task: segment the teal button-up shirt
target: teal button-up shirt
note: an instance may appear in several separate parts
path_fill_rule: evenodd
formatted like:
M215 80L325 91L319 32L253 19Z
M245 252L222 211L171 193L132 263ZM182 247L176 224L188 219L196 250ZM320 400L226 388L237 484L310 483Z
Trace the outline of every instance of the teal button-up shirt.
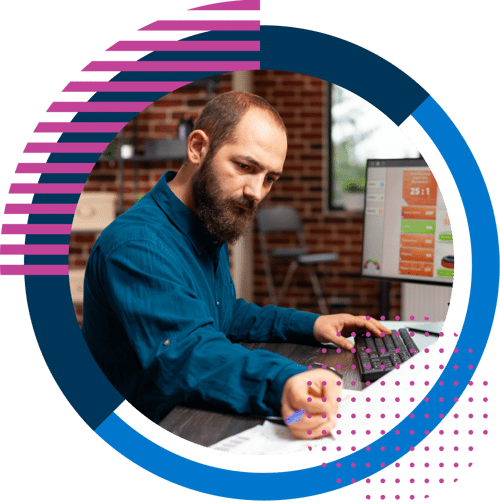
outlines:
M84 291L83 335L95 359L110 381L125 398L153 421L158 422L179 403L206 404L210 407L242 414L275 415L280 413L281 396L286 379L307 369L276 354L263 350L249 350L236 343L241 341L264 342L293 341L313 341L313 327L318 315L272 306L262 308L237 298L229 267L227 244L218 242L206 229L198 218L173 193L166 183L175 176L175 172L167 172L147 195L105 229L93 247L87 264Z

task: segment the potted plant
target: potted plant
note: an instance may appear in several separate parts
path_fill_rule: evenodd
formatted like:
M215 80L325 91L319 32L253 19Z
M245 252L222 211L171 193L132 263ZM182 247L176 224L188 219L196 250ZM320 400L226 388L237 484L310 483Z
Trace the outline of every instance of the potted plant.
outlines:
M355 211L359 212L364 210L364 195L365 191L364 184L364 180L348 180L344 185L343 189L344 195L344 206L347 211Z

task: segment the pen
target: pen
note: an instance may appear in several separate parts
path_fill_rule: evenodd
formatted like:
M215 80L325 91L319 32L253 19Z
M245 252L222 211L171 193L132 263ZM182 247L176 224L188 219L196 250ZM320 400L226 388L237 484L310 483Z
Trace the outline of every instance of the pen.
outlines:
M302 418L305 413L304 409L300 410L297 410L284 420L285 424L288 425L300 422Z

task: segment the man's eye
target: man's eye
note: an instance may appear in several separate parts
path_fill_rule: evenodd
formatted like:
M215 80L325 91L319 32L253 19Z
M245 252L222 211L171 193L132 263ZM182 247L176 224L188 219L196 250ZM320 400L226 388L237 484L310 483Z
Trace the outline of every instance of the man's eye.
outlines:
M249 165L244 164L242 163L238 163L238 166L242 169L247 170L249 169Z
M269 176L267 177L266 178L267 182L271 184L277 181L273 178Z

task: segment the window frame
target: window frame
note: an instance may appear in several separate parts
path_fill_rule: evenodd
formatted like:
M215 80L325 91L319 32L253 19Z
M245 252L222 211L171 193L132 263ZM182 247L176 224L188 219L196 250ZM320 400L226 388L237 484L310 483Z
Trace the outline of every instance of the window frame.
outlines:
M334 84L328 81L327 86L327 161L326 165L327 169L327 178L326 207L328 212L346 212L344 205L335 205L334 190L334 159L335 149L332 136L333 120L332 114L333 100L333 88Z
M346 209L345 205L336 202L335 193L335 151L336 147L333 140L333 129L335 122L332 111L335 104L333 96L334 90L334 86L341 86L327 81L327 98L326 96L327 110L326 124L327 130L326 149L327 153L326 168L327 172L326 177L326 193L324 197L326 201L325 207L327 212L331 214L346 213L353 213ZM414 155L395 155L394 158L411 158L422 157L422 155L416 146L410 140L416 152ZM365 181L366 179L366 166L365 168ZM373 158L373 156L366 158L369 159ZM355 213L360 213L356 211Z

